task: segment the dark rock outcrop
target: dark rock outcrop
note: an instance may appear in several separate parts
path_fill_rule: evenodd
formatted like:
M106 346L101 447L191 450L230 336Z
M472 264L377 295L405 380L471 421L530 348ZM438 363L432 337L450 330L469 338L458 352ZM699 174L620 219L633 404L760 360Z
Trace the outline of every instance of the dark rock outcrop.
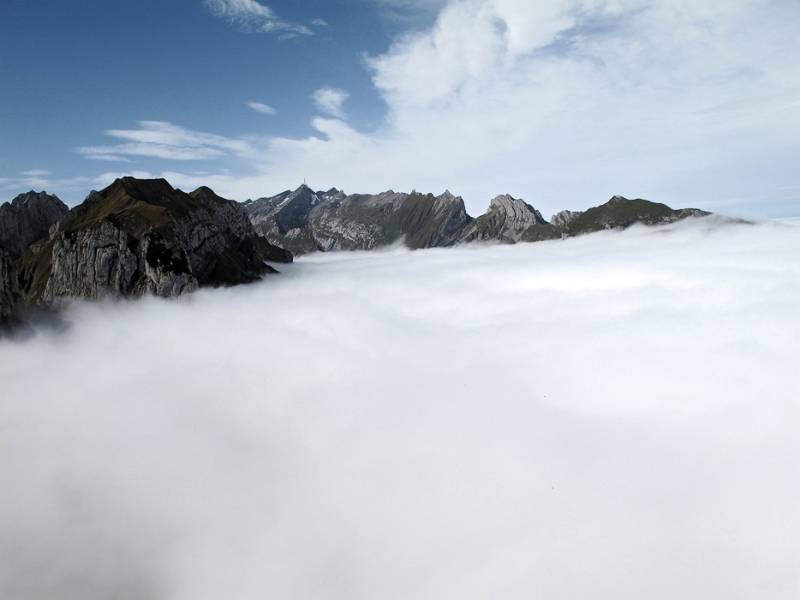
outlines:
M125 176L99 192L93 192L56 225L48 238L33 245L21 260L19 274L22 289L29 303L51 305L64 298L85 298L124 297L151 294L164 297L175 296L206 286L232 285L256 280L271 270L264 262L266 258L291 260L291 256L258 237L239 203L221 198L205 186L187 194L174 188L164 179L143 180Z
M8 325L14 321L19 300L19 293L16 270L11 253L4 247L0 245L0 326Z
M509 195L505 194L492 199L487 213L477 218L464 228L459 237L461 242L482 241L498 241L508 243L514 243L522 241L536 241L560 237L560 232L543 218L540 212L521 199L516 199Z
M47 236L50 228L68 213L69 209L58 197L46 193L30 191L19 195L10 202L5 203L0 206L0 242L11 255L18 257L22 255L32 243Z

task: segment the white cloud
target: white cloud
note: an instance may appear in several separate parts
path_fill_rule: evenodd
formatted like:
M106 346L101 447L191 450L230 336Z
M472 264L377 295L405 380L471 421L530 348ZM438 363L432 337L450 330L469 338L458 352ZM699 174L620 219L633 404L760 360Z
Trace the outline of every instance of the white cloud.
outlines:
M276 114L276 110L271 106L264 103L251 101L246 103L248 107L257 112L268 115L272 115Z
M118 151L122 151L125 147L115 146L111 147L107 146L97 146L93 147L90 146L78 148L78 153L84 155L87 159L108 162L132 162L129 158L113 153Z
M280 32L284 38L300 35L310 35L314 32L304 25L288 22L278 17L272 9L254 0L204 0L205 4L214 15L223 18L247 31L264 32Z
M313 94L312 98L317 108L325 114L341 119L345 118L345 114L343 110L343 105L350 96L346 91L339 88L331 87L323 87L316 90Z
M0 341L1 456L0 493L0 589L7 598L206 600L212 598L442 599L672 599L745 598L796 599L800 492L796 349L800 326L799 228L770 225L709 230L700 222L663 230L637 229L548 243L406 252L345 253L307 257L260 285L207 291L180 300L76 305L66 314L71 325L57 334L43 327L26 340Z
M246 140L229 138L204 132L193 131L171 123L158 121L140 121L138 129L126 130L110 130L105 133L126 143L111 145L85 146L75 149L78 153L88 158L97 160L126 161L132 156L161 158L171 160L208 160L231 154L246 156L253 150Z
M319 27L327 27L329 26L328 22L323 19L319 18L316 18L312 20L312 25Z
M566 208L578 209L601 203L614 194L643 197L666 203L755 216L800 214L800 196L792 189L800 134L800 74L793 57L800 54L800 5L792 2L636 0L449 0L428 28L413 27L384 53L365 59L376 90L388 108L385 121L372 131L360 130L357 113L344 124L346 91L325 87L313 94L318 109L329 118L313 118L314 134L303 138L222 138L227 147L215 143L183 144L165 148L152 140L143 148L126 146L140 140L124 138L125 146L90 146L88 157L124 161L132 149L154 156L206 159L225 153L243 158L237 176L218 179L220 194L239 199L262 196L295 186L306 175L322 189L334 186L355 192L377 192L385 189L439 191L448 188L463 196L472 215L484 212L489 198L504 191L522 197L547 214ZM401 9L403 0L383 3Z
M383 16L397 22L407 24L423 23L428 22L435 16L437 11L447 4L447 0L369 0L372 4L376 5Z
M71 194L77 193L84 197L89 187L94 184L97 179L87 176L54 177L52 172L41 169L37 169L12 177L0 177L0 191L4 194L0 199L0 203L7 201L17 195L31 190L38 191L48 191L59 194L67 193Z
M242 192L284 187L300 173L313 173L318 181L352 190L377 191L387 188L439 190L449 187L464 195L472 212L481 212L492 195L505 191L522 196L547 212L565 207L580 208L599 203L615 193L648 197L677 205L704 205L737 196L758 213L780 197L780 187L792 182L800 135L800 113L795 109L800 92L800 73L793 58L800 54L800 5L793 2L750 2L599 0L529 2L525 0L450 0L432 27L401 36L386 53L367 59L376 89L388 106L386 122L370 133L341 129L342 136L273 140L273 148L291 148L290 156L270 151L256 168L261 175L242 180Z

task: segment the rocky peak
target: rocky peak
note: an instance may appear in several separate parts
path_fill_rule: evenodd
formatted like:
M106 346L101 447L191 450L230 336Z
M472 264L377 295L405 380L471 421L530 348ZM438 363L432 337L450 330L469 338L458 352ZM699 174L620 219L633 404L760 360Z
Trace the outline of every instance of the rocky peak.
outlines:
M270 269L264 265L264 241L258 239L243 209L238 203L221 198L208 188L198 188L191 195L176 189L163 179L138 179L126 177L116 180L105 189L91 195L61 220L58 228L23 259L20 279L29 302L51 304L65 297L97 298L135 296L150 293L161 296L175 296L203 286L229 285L256 280Z
M508 194L503 194L497 196L490 201L489 211L493 212L502 213L506 221L517 224L547 224L541 213L523 200L514 198Z
M295 197L302 196L309 196L316 195L315 191L307 185L308 184L303 183L290 194Z
M193 198L197 198L220 199L215 192L206 186L201 186L189 193Z
M10 202L0 206L0 244L4 245L9 253L14 256L21 256L32 243L48 235L49 229L68 213L69 208L57 197L43 192L30 191L19 195Z
M552 216L550 220L551 224L562 229L568 227L570 223L583 214L582 211L578 211L562 210Z
M329 202L340 202L344 200L347 196L345 192L334 187L326 191L317 191L316 194L320 201L320 203Z

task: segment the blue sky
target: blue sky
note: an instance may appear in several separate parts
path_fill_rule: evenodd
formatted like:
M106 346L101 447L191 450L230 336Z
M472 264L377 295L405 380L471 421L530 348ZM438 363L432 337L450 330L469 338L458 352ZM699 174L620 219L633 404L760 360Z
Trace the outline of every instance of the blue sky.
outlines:
M185 127L232 136L243 134L300 136L312 133L308 118L314 109L312 92L333 82L350 90L353 119L361 127L376 128L384 110L362 64L362 54L383 52L401 24L377 10L365 10L359 2L314 1L271 3L284 19L311 27L314 33L284 40L279 31L272 35L253 32L215 16L200 0L81 0L73 3L60 0L7 0L0 5L0 76L5 91L0 96L0 176L41 168L67 176L91 172L84 159L72 151L74 147L104 143L103 130L132 127L141 119L179 123ZM262 102L274 108L276 118L269 118L247 107L245 102ZM157 161L136 160L138 170L159 168ZM329 26L312 26L313 19L323 19Z
M0 6L0 199L31 189L48 189L74 204L118 175L163 176L186 190L204 183L238 200L272 194L308 179L313 186L375 193L388 188L463 194L471 213L481 213L492 196L507 192L524 198L545 212L596 205L616 193L749 216L794 216L800 214L800 175L796 166L800 148L800 40L800 5L794 1L712 1L570 0L263 0L5 0Z

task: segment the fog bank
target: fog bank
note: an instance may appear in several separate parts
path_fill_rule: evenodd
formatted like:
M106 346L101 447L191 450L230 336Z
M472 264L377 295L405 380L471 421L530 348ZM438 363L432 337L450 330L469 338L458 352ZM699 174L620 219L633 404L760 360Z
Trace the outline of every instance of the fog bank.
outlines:
M65 332L42 327L30 338L0 341L0 595L5 599L229 600L274 598L350 600L531 599L796 599L800 593L800 389L797 372L800 324L800 223L710 227L710 221L695 220L666 228L643 228L533 244L310 255L258 285L200 292L180 300L75 305L67 311Z

